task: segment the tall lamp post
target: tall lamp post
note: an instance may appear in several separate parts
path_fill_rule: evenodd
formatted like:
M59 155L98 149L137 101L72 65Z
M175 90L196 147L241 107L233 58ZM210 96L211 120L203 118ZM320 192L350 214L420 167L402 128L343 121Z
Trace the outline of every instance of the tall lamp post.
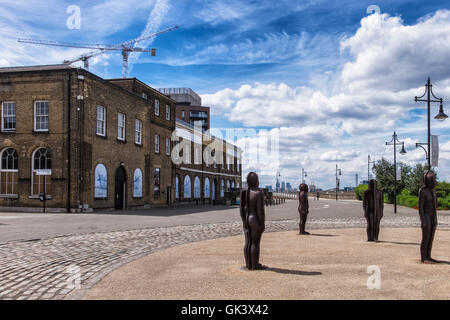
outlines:
M335 189L336 195L336 202L338 199L338 191L340 182L338 176L342 175L341 170L342 169L338 169L338 165L336 163L336 191Z
M404 148L404 142L402 142L397 139L397 135L395 131L392 137L392 140L388 142L386 142L386 145L393 145L394 147L394 213L397 213L397 208L396 189L397 173L396 154L396 148L397 144L402 144L402 148L400 152L402 155L406 154L406 152Z
M435 96L433 92L431 82L429 77L425 86L425 93L419 97L415 96L415 102L427 102L427 121L428 129L427 133L428 137L427 142L427 149L428 149L426 153L428 170L432 169L431 168L431 132L430 113L431 103L440 103L440 107L439 112L434 118L441 121L442 121L449 117L444 113L443 106L443 99ZM425 143L422 143L418 145L425 145ZM424 98L426 95L426 99ZM416 147L418 146L416 143Z
M366 181L370 181L370 165L372 162L373 166L373 170L375 167L375 161L372 161L370 157L370 155L368 155L368 180Z

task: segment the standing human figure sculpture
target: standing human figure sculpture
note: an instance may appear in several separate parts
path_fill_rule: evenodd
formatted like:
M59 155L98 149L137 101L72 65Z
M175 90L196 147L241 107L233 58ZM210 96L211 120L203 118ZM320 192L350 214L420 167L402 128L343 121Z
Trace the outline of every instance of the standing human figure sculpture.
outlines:
M309 213L308 192L308 185L303 183L299 185L299 200L298 211L300 216L299 229L299 234L302 235L309 235L310 233L305 231L306 222L308 213Z
M265 229L265 219L264 198L264 194L262 190L258 188L259 184L258 175L254 172L250 172L247 177L247 188L243 189L240 194L240 213L243 224L243 228L245 236L244 255L247 269L252 270L258 270L268 268L259 263L261 236Z
M432 246L437 225L437 198L435 189L436 183L436 179L434 174L431 170L424 173L422 180L422 186L419 190L418 209L421 222L422 236L422 240L420 248L421 254L421 261L424 263L433 263L438 262L431 258L431 254Z
M364 215L367 221L367 235L368 241L378 241L378 239L380 228L380 222L383 216L384 202L383 192L377 189L377 183L375 179L372 179L369 181L368 190L364 191L363 204Z

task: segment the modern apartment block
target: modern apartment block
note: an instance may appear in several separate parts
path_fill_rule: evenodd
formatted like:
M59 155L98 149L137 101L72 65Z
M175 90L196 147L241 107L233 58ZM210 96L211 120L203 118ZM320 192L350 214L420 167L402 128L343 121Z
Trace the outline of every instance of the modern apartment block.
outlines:
M200 122L203 131L210 129L210 107L202 106L201 97L190 88L160 88L159 91L164 94L168 96L172 99L176 101L176 118L193 125L198 121Z

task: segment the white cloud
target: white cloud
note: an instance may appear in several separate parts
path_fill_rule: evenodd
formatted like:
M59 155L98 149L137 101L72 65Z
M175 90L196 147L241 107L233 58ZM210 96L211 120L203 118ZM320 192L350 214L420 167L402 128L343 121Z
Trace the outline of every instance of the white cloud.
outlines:
M341 42L341 50L348 50L354 60L345 63L341 76L343 86L352 91L370 88L374 91L389 85L390 90L395 91L404 90L424 81L424 75L432 75L434 80L448 79L450 67L444 61L450 61L450 11L442 10L423 19L415 25L404 25L401 17L392 17L386 14L373 14L361 20L361 26L355 35Z
M425 110L425 105L414 102L414 97L423 93L423 85L429 75L432 79L435 93L440 95L448 102L450 97L450 11L439 11L432 15L425 17L413 25L404 25L402 18L375 14L362 18L360 27L354 35L345 39L341 43L343 62L342 69L333 75L321 78L329 83L318 88L311 86L292 87L282 83L264 83L247 84L235 89L227 88L212 94L201 95L204 103L211 106L213 113L225 115L230 121L241 123L245 126L289 127L284 133L298 131L298 135L284 137L280 133L280 166L288 178L299 181L299 165L308 166L310 177L328 186L333 185L334 164L329 162L340 161L348 185L354 185L354 173L367 172L367 154L376 159L387 158L392 161L393 153L392 147L386 147L384 143L390 139L395 129L399 135L399 139L405 142L408 153L404 156L398 156L399 160L411 165L425 160L423 151L415 148L415 142L426 140L426 120L422 114L410 113L413 109ZM441 179L450 179L449 162L448 142L441 144L441 157L438 172ZM432 122L432 131L446 141L450 138L449 123ZM265 181L273 183L277 167L265 168L264 173L272 172L272 181ZM314 135L304 134L312 131L320 139L313 139Z
M234 64L245 65L267 63L280 63L299 56L302 54L307 37L307 33L295 34L287 34L285 31L280 33L266 33L255 39L247 38L239 42L234 42L229 39L225 39L220 42L208 45L201 43L199 47L193 46L191 42L184 46L184 50L180 56L170 57L163 61L169 65L178 66L201 64ZM276 54L273 53L276 49Z
M446 152L450 152L450 141L445 142L447 143L441 143L440 146L440 151Z
M209 23L214 26L225 21L229 21L244 18L248 14L253 11L254 11L254 7L241 2L238 5L235 1L229 0L225 1L212 1L204 2L204 4L196 14L195 12L195 17Z
M159 29L162 23L170 8L170 4L168 0L157 0L147 20L146 25L144 29L141 33L139 37L145 37L155 33L160 30ZM155 38L149 38L149 39L135 43L135 47L140 47L144 49L149 47L153 42ZM130 65L135 62L139 59L140 53L133 53L130 57Z
M320 156L320 160L325 161L348 161L360 155L360 151L345 151L335 150L331 150L326 152Z

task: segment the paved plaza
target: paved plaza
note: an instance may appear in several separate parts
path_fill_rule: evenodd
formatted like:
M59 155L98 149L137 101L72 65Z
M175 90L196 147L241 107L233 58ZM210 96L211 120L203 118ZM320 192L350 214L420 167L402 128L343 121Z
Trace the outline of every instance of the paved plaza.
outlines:
M1 232L0 249L0 299L74 299L83 298L87 291L113 270L127 263L160 250L183 244L239 235L243 232L237 207L190 206L140 211L131 211L108 213L76 214L0 213L0 228ZM308 229L325 229L364 228L365 220L362 216L361 203L356 201L337 201L327 200L316 202L310 200L311 208ZM289 201L283 205L267 207L266 232L289 231L298 229L297 201ZM387 205L382 223L383 228L402 227L419 227L419 218L416 210L400 207L397 215L392 214L392 206ZM450 228L450 214L442 211L439 215L439 230ZM239 252L243 249L239 243Z
M365 241L365 229L344 229L314 230L310 236L300 236L294 231L268 233L262 237L261 261L269 269L258 271L245 271L242 253L243 235L193 243L172 248L152 254L121 267L110 274L85 295L85 299L156 299L183 300L187 298L197 300L210 299L219 300L236 299L240 300L319 299L450 299L450 268L449 263L450 229L437 231L432 256L443 262L433 265L425 265L420 262L418 248L421 236L421 229L414 228L390 229L382 229L380 242L376 243Z

